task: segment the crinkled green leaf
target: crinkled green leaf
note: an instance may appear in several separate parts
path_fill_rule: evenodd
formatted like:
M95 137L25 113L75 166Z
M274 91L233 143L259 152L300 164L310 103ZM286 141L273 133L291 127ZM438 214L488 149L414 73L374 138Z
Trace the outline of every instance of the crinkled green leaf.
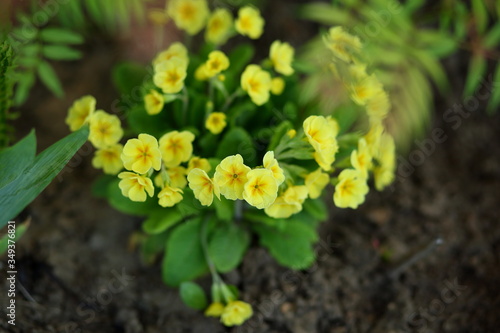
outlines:
M313 247L313 243L317 241L317 233L311 226L300 222L292 217L284 224L282 229L273 228L267 225L259 224L254 224L253 228L259 235L261 244L267 248L271 254L280 264L293 269L304 269L309 267L315 260L315 255Z
M180 284L180 294L181 298L186 305L194 309L199 310L204 310L207 306L207 298L205 293L201 287L197 284L191 281L187 281Z
M178 223L182 221L183 217L175 206L174 208L160 209L156 210L151 213L143 224L142 227L145 232L149 234L158 234L164 231Z
M224 273L231 271L239 265L249 245L250 237L247 231L240 226L233 223L227 223L223 224L220 224L215 230L208 243L208 252L218 271Z
M165 254L162 265L162 274L163 280L168 286L177 287L183 282L192 280L204 274L209 270L205 260L200 239L201 219L196 218L183 223L175 228L171 233L166 246Z
M256 153L255 146L251 137L246 130L240 127L235 127L227 131L220 143L217 150L216 157L222 159L228 156L237 154L241 154L246 164L254 164L256 157Z

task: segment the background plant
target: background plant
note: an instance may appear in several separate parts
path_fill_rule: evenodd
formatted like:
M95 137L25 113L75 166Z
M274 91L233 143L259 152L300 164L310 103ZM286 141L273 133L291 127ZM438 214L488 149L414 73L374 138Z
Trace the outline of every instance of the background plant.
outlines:
M423 134L431 116L434 86L443 94L449 89L449 83L444 69L440 61L454 53L460 48L465 48L473 53L470 64L464 95L471 95L479 85L487 70L487 59L498 61L496 53L500 40L498 23L494 21L498 16L498 4L492 1L475 0L469 5L459 1L443 1L427 4L423 1L347 0L334 0L329 4L325 2L319 2L306 5L300 9L299 14L304 18L328 25L339 24L358 34L363 41L366 54L370 54L370 63L377 69L377 73L392 97L393 111L388 120L388 126L402 148L408 148L412 138ZM326 109L338 102L335 91L339 85L332 85L331 79L320 74L318 70L324 66L325 53L321 50L320 41L313 41L301 58L310 63L317 63L316 68L311 70L318 73L310 78L305 92L324 91L320 104ZM490 100L489 109L494 110L500 103L500 92L496 90ZM423 16L421 10L424 5L436 8L424 12L437 14ZM305 93L303 102L311 102L311 96ZM495 77L498 79L500 71L497 66Z

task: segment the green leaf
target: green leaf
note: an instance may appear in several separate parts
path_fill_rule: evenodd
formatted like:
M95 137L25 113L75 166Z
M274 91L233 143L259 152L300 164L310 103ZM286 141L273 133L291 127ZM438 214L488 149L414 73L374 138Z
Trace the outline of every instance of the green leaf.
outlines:
M497 47L500 42L500 22L497 22L486 35L484 38L483 43L486 48L491 49L497 48Z
M164 231L178 223L182 221L183 217L176 208L170 208L168 209L160 209L153 212L143 224L142 227L145 232L149 234L158 234Z
M163 252L165 247L166 242L169 235L169 230L162 233L153 235L141 235L146 238L142 240L140 250L142 260L147 264L153 264L156 260L158 258L159 254Z
M254 224L253 227L260 237L260 243L267 248L273 257L282 265L295 269L304 269L309 267L315 260L315 255L312 244L317 241L317 234L311 227L300 222L292 217L284 224L282 230L261 224Z
M25 72L20 78L16 85L14 98L13 103L14 101L14 105L18 106L24 103L28 97L30 89L31 89L35 81L35 76L33 72Z
M328 25L349 25L353 20L349 12L343 10L337 7L332 6L325 3L316 2L318 3L308 4L299 8L298 12L300 17L306 19L314 21L320 23Z
M0 189L0 229L9 220L13 218L18 214L48 186L66 164L87 140L89 131L87 125L79 130L71 134L52 145L36 157L32 166L21 171L21 175L15 180Z
M42 52L45 57L52 60L77 60L82 57L82 53L79 51L67 46L63 45L46 45L42 48Z
M22 175L24 171L32 165L34 161L36 152L36 138L33 129L28 135L13 146L5 149L0 152L0 168L1 172L0 181L0 188L2 188Z
M123 62L118 64L113 68L112 75L113 82L115 86L121 94L129 95L135 90L140 88L148 74L147 70L146 70L144 65L132 62Z
M91 189L93 195L99 198L107 198L108 193L108 189L111 183L115 181L116 181L117 177L112 175L102 175L96 179L92 185Z
M16 241L22 237L22 236L26 231L30 224L28 221L27 223L17 224L16 223L16 228L14 233L8 233L1 237L0 238L0 256L8 250L9 240L16 242ZM8 235L12 235L12 239L10 236Z
M62 97L64 94L61 84L55 72L50 64L44 61L39 63L38 71L38 75L46 87L54 93L58 97Z
M221 196L220 200L216 198L215 197L213 202L216 212L217 218L222 221L229 221L233 219L234 208L235 206L235 202L231 200L226 199L225 197Z
M285 139L283 140L291 139L286 135L288 131L294 127L290 121L287 120L282 122L277 126L275 127L273 136L272 136L268 147L268 151L272 151L277 147L281 140Z
M208 252L218 271L224 273L231 271L239 265L249 245L250 239L248 232L237 225L232 223L230 224L222 224L217 227L209 241L208 246Z
M324 201L320 198L316 199L307 199L304 203L303 205L304 211L311 215L313 218L319 221L324 221L327 219L328 215L328 209Z
M492 90L492 95L488 104L487 112L491 114L495 111L498 111L498 109L500 105L500 64L498 64L496 68L492 83L493 86L489 88Z
M158 206L156 197L150 198L149 196L145 202L135 202L124 196L123 195L118 185L120 180L116 178L116 179L109 184L107 196L109 202L112 207L121 212L127 214L138 216L146 216L150 214L152 210L156 209Z
M469 64L469 68L464 91L464 96L468 96L472 95L480 82L481 79L484 75L486 71L487 67L487 60L480 55L474 55L471 60Z
M45 28L40 31L40 38L45 42L59 44L80 44L84 42L84 38L80 34L73 32L69 30L58 28Z
M236 47L230 52L228 57L230 61L231 71L233 73L237 73L242 72L244 68L252 59L254 55L255 51L252 45L248 43L243 43L245 44L240 44Z
M127 112L128 118L127 120L131 130L136 134L147 133L158 138L168 129L166 126L167 125L165 121L166 112L164 111L159 114L155 115L149 115L142 104L134 107Z
M254 164L256 158L256 154L255 146L251 137L246 130L240 127L234 127L227 132L224 137L221 141L219 145L217 150L216 157L223 159L228 156L237 154L241 154L246 164Z
M486 6L485 8L484 0L472 0L472 11L473 13L477 31L481 34L484 32L488 24L488 14Z
M172 231L167 243L165 254L162 265L162 274L163 280L168 286L177 287L183 282L195 279L206 273L208 269L204 256L200 238L201 218L195 218L180 225Z
M207 306L207 300L206 295L203 289L197 284L191 281L187 281L180 284L180 294L181 298L185 304L191 308L198 310L204 310Z

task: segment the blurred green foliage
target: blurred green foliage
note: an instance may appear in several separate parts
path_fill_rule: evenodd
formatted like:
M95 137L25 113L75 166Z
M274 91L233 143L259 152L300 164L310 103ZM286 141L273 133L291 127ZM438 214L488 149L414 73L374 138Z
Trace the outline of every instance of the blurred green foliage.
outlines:
M116 33L120 31L130 29L132 20L136 20L141 23L145 21L146 15L146 4L147 0L73 0L68 1L66 5L61 6L57 18L61 26L79 31L88 31L89 24L93 24L103 31L110 33Z
M14 118L17 114L8 112L11 106L13 83L11 79L11 74L13 63L13 53L12 48L8 42L4 41L0 46L0 150L8 145L11 139L13 132L13 128L9 125L8 121Z
M364 61L377 70L376 74L383 83L391 97L392 107L392 115L387 120L387 124L402 149L408 148L412 139L423 134L426 128L433 109L434 85L442 94L449 89L448 77L441 63L442 59L462 49L468 50L472 53L464 92L465 96L472 95L487 74L489 59L498 62L499 55L497 50L500 43L499 3L495 1L473 0L469 6L461 1L449 0L437 1L430 4L420 0L411 0L403 2L392 0L334 0L330 3L318 2L305 5L299 11L300 17L330 26L341 25L362 38ZM301 56L303 63L316 63L315 67L303 68L301 70L318 73L309 79L303 95L303 103L319 102L326 113L335 108L341 109L339 118L345 118L347 113L354 113L342 107L344 102L338 98L338 91L344 89L339 82L334 82L325 69L330 59L322 46L320 39L316 39L307 46ZM498 108L500 101L500 90L496 89L489 102L489 111ZM323 91L323 98L319 101L313 101L314 91ZM500 66L497 65L494 81L500 80Z

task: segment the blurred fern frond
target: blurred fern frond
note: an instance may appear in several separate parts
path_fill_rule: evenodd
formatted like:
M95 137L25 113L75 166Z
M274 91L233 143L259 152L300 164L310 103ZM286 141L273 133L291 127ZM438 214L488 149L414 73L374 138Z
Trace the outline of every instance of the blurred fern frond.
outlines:
M62 97L64 93L59 79L49 61L70 61L80 59L82 55L80 51L75 48L75 46L84 42L83 36L71 30L65 28L46 26L48 25L39 26L35 24L34 16L24 13L18 13L18 25L13 28L8 35L8 39L14 51L14 66L13 77L15 85L15 90L13 100L13 105L20 105L25 102L33 85L34 85L36 77L57 97Z
M12 138L13 128L9 125L8 121L16 115L9 112L11 104L13 83L11 79L11 72L13 64L13 55L12 48L7 41L3 41L0 45L0 150L7 147Z
M104 1L100 0L73 0L68 2L66 6L62 6L57 17L62 26L80 31L84 31L88 24L87 18L100 29L109 33L114 33L125 30L129 30L133 19L142 24L145 20L146 14L146 9L145 2L148 0L108 0Z

